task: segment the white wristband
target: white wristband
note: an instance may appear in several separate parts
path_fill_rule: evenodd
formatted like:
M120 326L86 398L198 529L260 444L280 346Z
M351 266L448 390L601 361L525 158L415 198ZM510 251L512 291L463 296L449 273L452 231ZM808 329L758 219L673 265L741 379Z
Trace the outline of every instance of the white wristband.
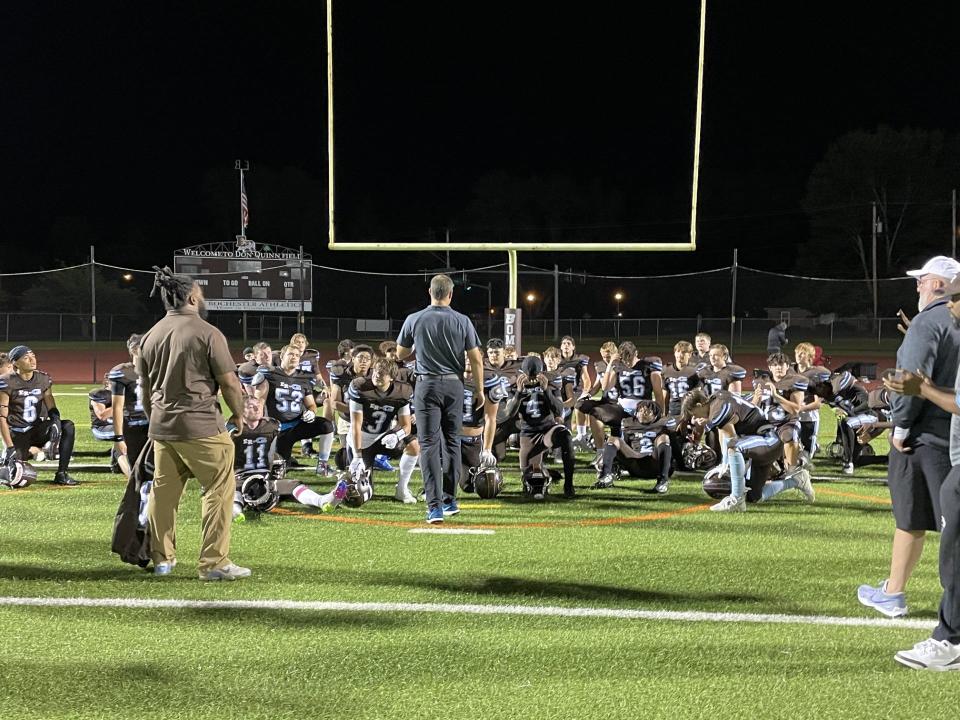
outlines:
M893 434L894 439L899 440L905 440L909 434L910 428L895 427Z

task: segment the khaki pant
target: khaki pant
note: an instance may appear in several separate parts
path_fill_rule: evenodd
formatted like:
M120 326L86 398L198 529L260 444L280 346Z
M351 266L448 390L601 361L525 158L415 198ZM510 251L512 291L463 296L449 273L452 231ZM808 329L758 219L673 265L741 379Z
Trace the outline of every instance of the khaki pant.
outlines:
M155 441L154 452L155 472L149 500L149 513L151 556L154 564L172 561L176 556L176 518L180 500L188 479L195 476L203 489L201 522L202 530L199 570L203 572L223 567L230 562L228 557L231 535L233 502L235 483L233 467L234 446L228 432L215 436L199 439L179 441Z

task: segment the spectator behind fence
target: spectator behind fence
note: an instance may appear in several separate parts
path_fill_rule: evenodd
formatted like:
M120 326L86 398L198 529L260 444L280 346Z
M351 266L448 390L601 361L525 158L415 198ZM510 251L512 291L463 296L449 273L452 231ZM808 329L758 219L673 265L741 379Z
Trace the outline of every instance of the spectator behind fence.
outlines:
M926 531L939 531L941 515L940 489L950 469L949 445L950 417L948 412L921 397L894 394L891 400L892 419L894 426L891 437L888 478L895 524L889 577L877 586L862 585L857 589L860 602L890 617L899 617L908 613L904 590L921 555ZM960 263L948 257L938 256L928 261L921 269L909 271L907 275L916 278L919 312L910 324L897 354L897 367L929 377L937 386L950 386L955 380L960 343L960 335L947 306L947 299L940 293L960 270Z
M788 326L788 322L782 321L768 331L767 350L767 354L774 354L781 353L783 348L788 342L786 335L786 330Z

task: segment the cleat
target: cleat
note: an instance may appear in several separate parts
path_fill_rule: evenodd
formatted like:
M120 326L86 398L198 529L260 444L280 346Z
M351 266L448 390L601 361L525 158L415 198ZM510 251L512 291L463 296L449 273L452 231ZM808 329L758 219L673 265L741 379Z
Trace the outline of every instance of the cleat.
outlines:
M845 463L842 469L843 474L852 476L855 471L853 463Z
M746 508L745 496L738 497L731 495L722 499L721 501L710 507L710 511L721 512L745 512Z
M793 477L796 482L796 487L802 494L806 502L811 503L815 503L815 492L813 488L809 471L803 467L790 471L786 476Z
M876 610L887 617L894 618L905 616L908 612L905 596L903 592L890 594L886 593L887 579L878 586L862 585L858 587L857 594L860 603Z
M394 498L404 504L417 504L417 499L407 488L402 488L397 484L395 491Z
M334 472L330 467L328 462L319 459L319 456L317 462L315 472L317 476L324 477L329 477L333 476Z
M914 645L913 649L897 652L894 657L895 661L909 668L939 672L960 670L960 645L930 638Z
M445 517L449 516L453 516L459 514L460 510L458 505L455 499L451 499L449 503L444 503L442 507L442 513Z
M325 513L334 510L338 505L342 503L348 492L348 485L345 479L340 479L331 493L331 501L321 504L321 511Z
M239 566L231 562L224 566L213 570L199 572L199 579L207 581L231 581L243 578L249 577L252 573L250 569Z
M603 489L613 487L614 483L614 478L613 474L608 473L599 477L593 487L599 489Z
M654 494L666 494L669 490L669 480L666 479L662 480L658 480L654 486L647 492Z
M568 487L564 487L563 494L564 499L572 499L576 496L575 487L572 486Z
M374 469L383 471L390 472L394 471L394 467L390 463L386 455L376 455L374 462Z
M428 524L441 524L444 520L444 513L442 508L438 506L429 509L428 511L426 520Z
M73 478L64 471L58 471L55 475L53 482L53 484L64 486L75 486L79 484L79 482Z

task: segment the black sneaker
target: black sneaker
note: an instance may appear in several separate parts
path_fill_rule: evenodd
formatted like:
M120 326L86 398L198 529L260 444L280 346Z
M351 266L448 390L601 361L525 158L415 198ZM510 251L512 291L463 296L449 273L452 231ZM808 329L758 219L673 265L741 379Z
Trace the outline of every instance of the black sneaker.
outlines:
M570 487L565 486L563 492L563 497L566 499L570 499L574 498L576 494L573 486L568 486Z
M669 480L658 480L653 488L648 491L648 492L656 494L666 494L669 489Z
M79 484L79 481L75 480L65 472L58 471L55 475L53 482L53 484L65 486L75 486Z

